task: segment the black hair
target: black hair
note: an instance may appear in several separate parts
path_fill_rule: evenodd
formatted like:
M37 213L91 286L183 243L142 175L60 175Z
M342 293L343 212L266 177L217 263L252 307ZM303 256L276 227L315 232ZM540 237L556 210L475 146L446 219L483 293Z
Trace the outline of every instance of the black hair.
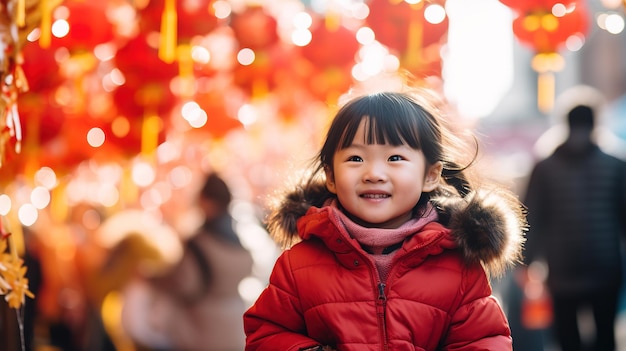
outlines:
M366 117L369 121L366 133L366 143L375 144L407 145L414 149L421 150L430 165L440 162L443 164L442 179L461 196L467 195L471 190L470 182L464 173L465 169L474 161L477 153L473 154L473 158L466 166L461 167L453 158L447 144L454 139L434 113L435 105L430 101L421 99L430 95L414 94L418 90L410 92L380 92L362 96L352 100L339 109L332 122L323 145L314 162L317 166L308 182L313 184L325 168L332 171L333 158L336 151L346 148L351 144L361 122ZM441 186L431 194L425 194L416 206L416 210L430 200L431 196L448 192L449 187ZM314 206L321 206L328 198L335 197L332 193L327 191L316 194L317 199L309 199Z
M200 191L199 195L201 199L211 200L218 204L222 209L227 209L232 199L232 195L230 190L227 184L220 176L215 173L208 174L202 187Z
M583 128L588 130L592 130L594 126L594 112L592 108L588 106L584 105L578 105L571 109L567 116L568 124L570 128Z

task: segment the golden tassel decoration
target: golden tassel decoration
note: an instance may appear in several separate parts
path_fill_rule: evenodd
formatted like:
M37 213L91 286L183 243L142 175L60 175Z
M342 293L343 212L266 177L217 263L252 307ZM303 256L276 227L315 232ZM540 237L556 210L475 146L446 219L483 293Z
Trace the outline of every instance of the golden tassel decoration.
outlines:
M25 139L25 148L26 160L24 173L28 179L34 179L35 174L40 167L40 162L39 158L35 156L40 149L39 140L41 129L41 121L44 117L38 114L39 115L34 115L30 118L26 119L27 129L31 137Z
M141 138L141 154L147 159L151 158L155 155L155 151L158 145L158 138L161 126L161 121L159 116L155 113L151 111L146 111L143 121L142 125Z
M555 95L555 79L554 72L547 71L545 72L539 72L538 76L537 89L537 104L540 111L544 113L548 113L552 109L554 105Z
M62 180L56 187L51 190L51 194L50 213L52 219L54 223L65 223L68 219L70 210L67 201L65 201L65 196L67 188L67 184Z
M252 93L251 95L253 99L261 98L266 96L268 94L269 90L268 85L265 79L255 79L252 83Z
M19 28L21 28L25 26L26 22L26 17L25 12L26 14L26 9L25 0L19 0L17 1L16 12L16 23Z
M118 209L120 210L129 205L129 204L135 204L139 195L139 189L137 185L133 182L132 177L132 172L131 167L125 167L120 182L120 200L118 204Z
M160 59L167 63L172 63L176 57L177 35L177 23L176 0L165 0L165 8L162 16L159 48L158 55Z
M551 52L553 53L541 53L534 56L531 63L533 69L538 73L537 92L537 105L539 110L544 113L547 113L551 111L554 105L555 97L555 73L563 69L565 64L563 57L557 53Z
M337 30L340 26L341 22L340 14L335 10L331 8L326 12L325 17L325 27L328 31L332 32Z
M410 69L414 68L418 68L421 62L421 54L423 38L423 26L422 19L415 17L410 23L408 31L408 37L407 50L405 54L405 65Z
M17 261L24 251L24 244L22 226L18 219L15 211L11 210L4 217L0 217L5 220L3 224L0 228L4 228L7 233L10 233L7 238L9 244L10 254L13 260Z
M45 48L49 47L51 43L51 36L52 16L52 12L50 7L49 0L41 0L39 5L42 16L41 18L40 29L41 35L40 33L39 43L40 47Z
M184 44L177 47L177 57L180 81L181 83L180 94L183 99L189 99L193 97L194 93L194 76L193 67L194 63L192 57L192 48L190 44Z

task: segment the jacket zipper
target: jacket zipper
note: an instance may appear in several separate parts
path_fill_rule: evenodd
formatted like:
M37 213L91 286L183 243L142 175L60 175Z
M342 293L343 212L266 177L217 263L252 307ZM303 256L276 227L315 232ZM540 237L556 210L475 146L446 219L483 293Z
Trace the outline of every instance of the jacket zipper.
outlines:
M381 336L383 343L383 350L388 350L387 336L386 325L386 305L385 284L382 282L378 282L378 288L377 311L378 318L381 326Z

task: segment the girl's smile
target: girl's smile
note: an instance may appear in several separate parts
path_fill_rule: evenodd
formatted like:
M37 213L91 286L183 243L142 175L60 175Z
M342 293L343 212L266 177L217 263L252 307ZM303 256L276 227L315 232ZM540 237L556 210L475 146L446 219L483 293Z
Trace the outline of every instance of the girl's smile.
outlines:
M382 199L390 197L391 195L384 193L375 193L371 192L369 193L365 193L361 195L360 196L364 198L371 199Z

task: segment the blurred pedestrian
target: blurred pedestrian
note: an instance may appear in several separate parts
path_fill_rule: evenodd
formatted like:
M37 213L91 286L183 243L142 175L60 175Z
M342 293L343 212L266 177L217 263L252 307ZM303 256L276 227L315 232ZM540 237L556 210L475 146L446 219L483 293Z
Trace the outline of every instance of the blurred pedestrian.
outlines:
M622 278L622 239L626 233L626 163L602 151L594 140L593 133L600 107L589 102L589 88L585 86L585 97L570 91L561 97L559 104L569 106L565 111L568 130L567 138L551 155L536 164L530 176L525 199L530 227L526 245L525 260L530 263L536 260L545 260L548 270L547 285L553 300L554 328L556 339L563 351L576 351L584 349L578 324L578 314L584 308L592 308L596 331L592 349L598 351L616 350L615 324Z
M225 180L214 172L207 176L198 198L198 205L204 217L204 222L194 235L185 242L181 260L164 275L155 279L155 284L166 297L170 308L161 310L156 330L169 340L171 350L200 351L240 351L244 349L245 337L241 318L247 306L239 292L239 283L246 277L252 274L252 256L241 243L235 227L235 221L229 212L232 199L232 194Z

